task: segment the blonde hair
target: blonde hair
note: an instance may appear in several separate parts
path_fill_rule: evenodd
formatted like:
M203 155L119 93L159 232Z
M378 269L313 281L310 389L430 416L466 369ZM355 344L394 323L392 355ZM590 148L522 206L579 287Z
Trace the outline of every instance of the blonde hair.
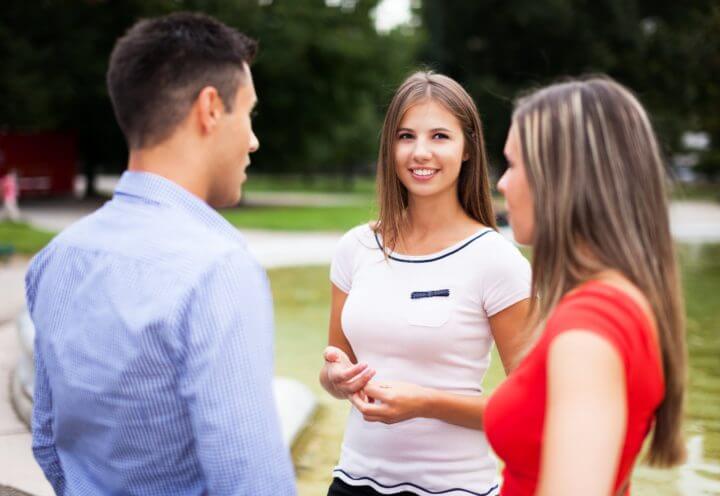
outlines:
M650 303L657 324L665 383L665 396L657 410L648 459L651 465L670 466L681 462L686 454L681 427L686 380L686 352L683 304L675 253L669 227L665 169L656 138L645 110L629 90L608 78L596 77L548 86L519 100L512 119L519 138L529 184L533 193L534 215L532 310L534 328L539 330L564 294L603 270L612 269L619 271L641 290Z
M457 82L446 76L427 71L414 73L403 82L396 92L388 108L382 129L377 169L377 189L379 204L379 219L374 228L381 236L386 249L393 249L402 235L405 226L408 203L408 191L397 176L394 152L397 130L406 111L414 105L429 100L440 103L458 119L462 129L468 159L463 162L458 181L458 199L464 211L472 218L485 225L497 229L490 193L487 161L480 117L472 98Z

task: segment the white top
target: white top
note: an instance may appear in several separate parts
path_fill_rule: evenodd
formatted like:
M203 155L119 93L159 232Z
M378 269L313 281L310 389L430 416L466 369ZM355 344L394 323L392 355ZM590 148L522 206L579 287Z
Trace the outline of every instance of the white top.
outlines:
M367 363L376 370L376 379L408 382L464 395L481 395L484 376L489 366L493 340L488 318L530 295L530 265L514 245L492 229L486 228L442 251L431 255L411 256L392 253L385 259L378 238L368 225L361 225L347 232L340 241L331 266L331 282L348 295L341 317L342 328L358 360ZM490 496L497 493L497 467L483 432L428 418L416 418L390 425L366 421L353 406L348 419L340 460L333 475L352 485L368 485L384 495L407 491L423 495L463 496L474 495Z

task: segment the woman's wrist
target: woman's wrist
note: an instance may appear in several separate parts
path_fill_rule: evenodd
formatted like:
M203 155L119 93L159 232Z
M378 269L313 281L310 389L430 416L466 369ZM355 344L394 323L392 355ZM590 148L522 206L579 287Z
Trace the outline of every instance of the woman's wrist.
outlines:
M439 420L453 424L475 429L482 429L482 420L487 401L487 397L468 396L459 395L436 389L425 388L424 394L421 397L417 408L418 416Z
M418 411L418 417L433 418L437 418L437 407L441 400L442 392L438 390L430 388L423 388L422 394L419 398Z

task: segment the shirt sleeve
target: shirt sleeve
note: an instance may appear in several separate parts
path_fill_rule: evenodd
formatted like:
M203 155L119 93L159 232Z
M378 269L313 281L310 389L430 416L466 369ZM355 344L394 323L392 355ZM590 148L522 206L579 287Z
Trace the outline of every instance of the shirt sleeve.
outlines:
M53 402L47 372L44 361L42 351L36 338L34 348L34 356L35 370L33 407L31 423L32 435L32 449L34 457L57 495L65 495L65 479L60 460L55 445L53 427ZM31 315L34 307L37 288L37 273L36 266L42 262L42 252L32 262L25 279L26 297L26 303Z
M288 450L283 441L272 388L273 370L273 337L272 304L266 276L244 251L229 257L207 274L187 303L186 325L180 327L185 335L181 373L181 394L187 402L198 456L206 480L208 493L215 495L295 495L294 476Z
M515 246L503 239L499 239L486 264L486 272L483 276L483 307L486 313L490 317L518 302L530 297L531 275L530 264Z
M57 495L65 495L65 479L60 460L56 449L52 424L53 420L52 405L52 396L49 385L47 373L43 359L41 350L36 346L34 350L35 370L34 393L32 419L32 450L35 458Z
M358 230L366 226L361 226L348 231L339 241L332 259L330 273L330 279L332 283L347 294L351 290L353 274L355 253L359 242L358 237L359 233Z

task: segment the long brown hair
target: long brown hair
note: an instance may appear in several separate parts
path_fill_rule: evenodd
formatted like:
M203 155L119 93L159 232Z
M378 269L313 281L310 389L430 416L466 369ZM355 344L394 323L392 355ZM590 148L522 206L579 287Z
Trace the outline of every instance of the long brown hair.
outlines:
M456 81L446 76L427 71L414 73L403 82L396 92L388 108L382 129L377 169L377 188L379 203L379 219L374 228L381 236L386 249L392 250L398 242L405 228L408 191L397 176L394 151L397 130L404 115L411 106L429 100L440 103L458 119L462 129L468 159L463 162L458 181L458 199L464 211L472 218L485 225L497 229L490 193L487 161L480 117L472 98Z
M657 411L648 460L653 466L671 466L684 460L685 450L681 427L686 378L686 352L683 304L675 253L669 226L665 169L657 141L647 114L634 95L623 86L607 78L595 77L548 86L519 100L512 119L519 138L529 184L533 195L534 219L532 299L535 330L540 328L564 294L603 270L612 269L619 271L644 293L652 308L658 330L665 382L665 396Z

